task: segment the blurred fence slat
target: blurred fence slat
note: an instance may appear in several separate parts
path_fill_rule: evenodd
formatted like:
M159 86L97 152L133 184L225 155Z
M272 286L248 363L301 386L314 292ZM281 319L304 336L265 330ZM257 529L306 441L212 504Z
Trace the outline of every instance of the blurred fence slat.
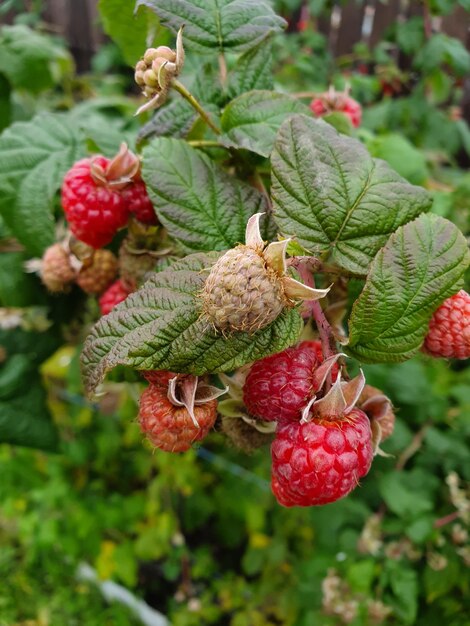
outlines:
M362 33L364 16L366 8L366 4L365 0L354 0L343 6L341 13L341 22L338 31L335 54L336 56L340 56L351 53L354 47L362 38Z

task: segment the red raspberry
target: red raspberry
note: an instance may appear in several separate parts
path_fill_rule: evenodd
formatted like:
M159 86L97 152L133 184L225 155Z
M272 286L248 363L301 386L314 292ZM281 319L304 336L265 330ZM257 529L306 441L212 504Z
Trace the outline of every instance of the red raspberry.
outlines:
M119 279L112 284L102 295L99 300L99 304L102 315L108 314L113 308L126 299L131 292L122 281Z
M100 294L106 289L115 278L118 268L118 262L116 257L110 250L100 249L93 252L93 256L88 259L80 270L77 277L76 281L82 290L89 294Z
M105 179L100 179L93 175L92 167L96 167L105 172L111 161L100 155L90 159L83 159L74 164L65 176L62 187L62 205L72 232L80 240L95 248L100 248L106 245L111 241L118 230L127 224L129 213L127 203L120 190L108 185Z
M429 354L436 357L463 359L470 358L470 296L465 290L460 290L457 294L447 299L435 312L429 324L429 330L424 342L424 350Z
M162 370L147 370L141 372L142 376L150 383L155 385L159 385L163 387L168 388L169 381L177 375L176 373L170 371Z
M321 505L333 502L347 495L358 485L359 479L367 474L371 465L373 454L369 418L358 408L352 410L346 418L335 420L311 421L303 424L299 422L289 422L279 423L275 439L272 445L272 490L279 503L284 506L306 506Z
M129 212L135 215L136 218L141 222L145 224L153 225L157 224L157 217L152 203L147 193L145 185L143 181L137 181L122 190L122 195L126 203Z
M299 418L301 411L311 397L317 390L314 386L313 375L316 368L324 360L320 341L304 341L297 346L289 348L279 353L264 358L254 363L247 376L243 389L243 401L249 413L254 416L269 421L286 419L291 420ZM331 375L335 381L338 371L338 366L334 365Z
M194 407L194 414L199 426L196 426L186 408L174 406L168 398L166 387L150 384L140 398L140 404L139 419L141 430L155 447L168 452L182 452L188 450L194 442L201 440L207 435L214 424L217 416L217 400L211 400L203 404Z
M322 94L318 97L313 99L310 104L310 108L317 117L323 117L323 116L337 111L343 113L348 116L355 128L360 127L362 116L362 107L358 102L349 96L342 92L336 92L332 90Z

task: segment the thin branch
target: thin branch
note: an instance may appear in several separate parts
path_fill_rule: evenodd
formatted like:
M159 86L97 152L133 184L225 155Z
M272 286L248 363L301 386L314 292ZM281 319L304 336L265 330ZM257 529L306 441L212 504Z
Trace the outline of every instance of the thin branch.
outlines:
M402 470L411 457L421 448L424 438L427 432L431 425L431 421L427 421L421 428L414 436L412 440L399 457L395 467L396 470Z
M172 79L172 84L173 88L185 98L198 113L202 120L212 129L215 134L220 135L221 131L214 123L211 119L209 115L194 96L187 90L185 86L176 79Z

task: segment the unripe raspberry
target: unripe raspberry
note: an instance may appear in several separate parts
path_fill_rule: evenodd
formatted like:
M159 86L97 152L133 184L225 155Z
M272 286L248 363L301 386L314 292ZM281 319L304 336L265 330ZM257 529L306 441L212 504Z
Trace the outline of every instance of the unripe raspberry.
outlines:
M260 213L250 218L247 226L246 243L228 251L218 260L212 268L202 291L203 310L208 320L215 328L224 332L243 331L252 333L266 326L275 320L285 307L293 307L300 299L317 299L326 295L328 290L318 290L312 289L285 275L285 249L288 241L272 243L266 249L259 230Z
M217 403L215 399L193 407L193 417L185 406L175 406L169 399L167 389L160 385L155 385L151 383L143 393L140 400L139 419L141 430L155 447L168 452L183 452L189 449L193 443L202 439L207 435L214 424L217 416Z
M470 295L461 289L457 294L447 299L435 312L429 324L429 330L424 342L424 351L435 357L466 359L470 358Z
M261 432L240 417L230 417L224 416L221 420L221 427L222 431L235 446L244 452L250 454L254 452L258 449L272 442L274 435L270 433Z
M103 249L95 250L91 263L83 266L78 275L76 281L83 291L89 294L101 294L113 281L117 273L118 267L118 263L114 254L108 250Z
M365 385L357 404L360 409L365 412L371 421L379 423L380 429L380 441L387 439L393 434L395 423L395 416L392 403L383 393L381 390L370 385Z
M56 293L64 291L74 280L76 275L76 271L73 267L71 263L69 254L59 242L49 247L45 252L41 262L40 271L41 280L50 292Z
M102 315L106 315L113 310L115 306L124 301L133 290L128 288L123 282L122 280L117 280L109 286L99 299L99 304Z
M272 489L279 503L284 506L306 506L321 505L336 501L350 493L359 483L359 479L367 474L370 468L373 456L370 423L366 415L358 409L353 409L346 418L337 420L313 420L307 423L293 422L279 422L275 440L272 445Z

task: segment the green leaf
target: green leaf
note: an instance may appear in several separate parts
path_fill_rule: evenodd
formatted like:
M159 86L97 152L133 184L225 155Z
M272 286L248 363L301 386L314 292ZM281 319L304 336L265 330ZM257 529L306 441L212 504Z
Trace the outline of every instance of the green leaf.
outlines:
M4 75L0 73L0 131L1 131L10 124L12 111L11 92L11 86L9 81Z
M414 477L408 472L398 471L383 475L380 479L379 484L379 491L385 502L392 512L401 517L407 519L414 519L433 510L433 502L423 485L420 485L421 489L417 491L415 487L416 480L410 480Z
M254 90L272 89L273 85L272 70L272 35L268 34L264 39L241 55L229 75L229 81L228 93L230 100L246 92Z
M159 17L163 25L168 26L175 34L184 23L184 41L187 48L203 52L209 49L228 50L235 52L242 52L256 44L271 32L280 32L285 26L285 21L275 14L269 2L265 0L258 0L254 2L247 0L137 0L136 7L144 5L152 9Z
M14 123L0 137L0 213L16 238L26 247L29 253L40 256L46 247L54 241L55 222L52 214L55 195L61 184L63 176L76 160L83 156L84 151L79 142L78 130L65 114L40 114L28 122Z
M266 211L266 202L264 196L254 188L228 175L204 153L193 148L183 141L167 138L158 138L144 149L143 168L142 173L151 198L160 220L172 237L180 242L187 251L203 251L224 250L244 241L246 223L253 214Z
M153 118L143 126L139 132L138 141L146 140L153 137L167 136L175 138L182 138L186 137L193 127L197 118L197 114L185 100L178 99L157 110Z
M6 307L24 307L36 303L45 301L43 290L40 288L38 280L30 274L25 273L24 264L26 260L25 255L21 252L4 252L0 254L0 305Z
M7 443L47 450L56 450L58 443L58 437L56 428L49 416L46 404L45 394L39 381L29 381L29 384L23 386L22 393L6 400L0 400L0 443Z
M272 353L280 351L296 341L303 325L297 309L287 309L270 325L252 334L237 332L227 337L215 332L201 314L201 304L198 297L207 276L207 272L220 255L214 253L191 255L152 277L142 288L130 296L125 301L97 323L86 341L82 355L82 370L87 391L91 394L103 380L107 372L119 365L126 365L139 369L164 369L201 375L208 372L230 371Z
M432 314L442 301L458 291L461 278L469 264L470 258L465 237L450 221L432 214L427 214L398 229L373 261L364 289L353 307L349 323L350 337L348 352L363 362L398 362L408 359L418 351L425 337Z
M147 48L151 46L155 40L158 28L158 20L152 12L145 10L135 12L133 2L122 2L122 0L99 0L98 6L102 21L104 30L116 43L120 49L126 62L133 66L143 54Z
M431 199L425 190L411 185L398 175L384 161L373 159L359 141L342 135L325 122L298 115L292 117L283 124L278 135L272 157L272 194L275 219L283 235L296 237L303 247L353 273L365 274L372 259L396 229L430 207Z
M298 100L290 96L276 92L259 90L248 92L243 94L228 104L223 113L221 120L223 133L221 140L226 146L246 149L266 157L270 155L279 128L286 119L296 113L303 113L308 114L308 108Z
M398 134L389 134L375 137L366 145L373 156L385 160L402 176L410 182L414 184L423 184L429 176L425 157L422 152L415 148L412 143L402 136Z
M398 561L393 561L389 559L386 563L386 569L389 579L389 583L394 595L393 603L394 612L403 624L407 625L415 624L418 607L418 584L417 573L413 570L408 568Z
M352 124L351 120L348 115L340 111L336 111L327 114L322 117L323 120L335 128L338 132L349 136L353 134L354 128Z
M18 24L11 26L3 26L0 32L0 74L4 74L15 88L25 90L31 93L39 93L54 86L65 74L71 74L73 67L72 58L65 48L56 44L50 37L34 31L25 25Z

